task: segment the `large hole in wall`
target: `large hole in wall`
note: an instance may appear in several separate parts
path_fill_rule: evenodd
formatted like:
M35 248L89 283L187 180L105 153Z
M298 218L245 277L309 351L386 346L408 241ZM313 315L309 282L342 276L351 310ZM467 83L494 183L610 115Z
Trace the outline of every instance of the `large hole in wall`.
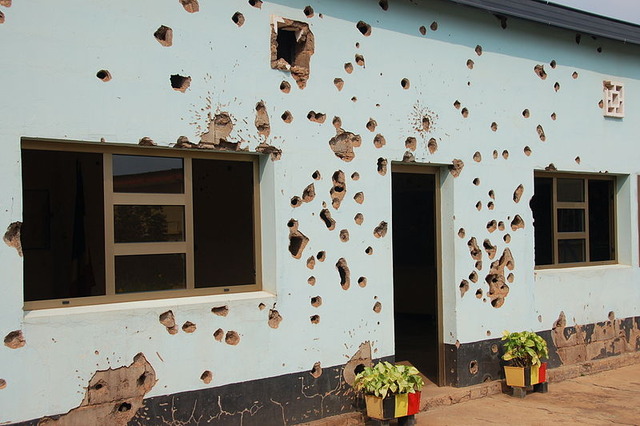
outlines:
M310 74L310 59L314 52L314 37L307 24L302 22L282 18L272 24L271 45L271 68L290 72L301 90L305 87Z

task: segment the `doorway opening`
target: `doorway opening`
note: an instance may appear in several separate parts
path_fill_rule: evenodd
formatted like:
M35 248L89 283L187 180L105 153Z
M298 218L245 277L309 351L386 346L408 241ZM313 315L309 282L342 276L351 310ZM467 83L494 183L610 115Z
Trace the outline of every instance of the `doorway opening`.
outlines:
M398 165L393 167L392 180L392 215L394 290L395 356L397 362L408 361L436 385L443 385L441 378L440 328L441 308L439 301L438 222L438 180L437 169L415 166Z

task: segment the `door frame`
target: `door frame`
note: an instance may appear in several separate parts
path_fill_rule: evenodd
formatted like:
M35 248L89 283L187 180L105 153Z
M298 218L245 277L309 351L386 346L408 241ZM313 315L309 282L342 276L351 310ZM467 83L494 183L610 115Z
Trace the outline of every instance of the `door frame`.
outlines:
M444 386L446 381L446 371L444 339L443 308L442 267L441 222L441 183L442 167L419 163L394 162L391 163L391 176L393 180L393 173L422 174L430 174L434 176L435 204L434 208L435 230L436 279L437 317L437 333L438 379L436 384L439 386ZM391 207L393 210L393 185L391 188ZM394 352L395 350L395 337L394 339ZM395 314L395 305L394 307L394 316Z

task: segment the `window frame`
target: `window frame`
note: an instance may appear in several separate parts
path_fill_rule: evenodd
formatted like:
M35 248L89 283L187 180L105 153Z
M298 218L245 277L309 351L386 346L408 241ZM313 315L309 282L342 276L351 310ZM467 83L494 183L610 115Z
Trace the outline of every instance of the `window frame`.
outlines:
M260 291L263 287L262 276L260 201L260 154L248 153L232 153L207 150L167 147L130 145L119 143L92 142L46 139L21 138L21 150L59 151L103 154L103 160L105 269L105 295L31 301L24 301L24 311L31 310L137 301ZM253 231L255 280L254 284L195 288L194 234L192 186L192 159L235 161L253 163ZM113 193L112 160L113 154L179 158L183 160L184 176L184 194L132 193ZM163 254L166 253L185 253L186 289L147 291L116 294L115 286L115 256L134 254ZM116 243L114 232L114 205L147 205L173 205L184 206L184 241L174 242L166 242Z
M534 176L534 183L536 178L552 178L551 216L553 229L551 237L553 244L553 263L542 265L535 264L535 243L534 247L534 270L553 269L618 264L617 211L617 176L610 175L583 173L535 171ZM590 252L589 211L589 188L588 181L595 180L612 182L612 198L609 205L609 213L611 220L609 232L613 253L612 259L600 261L590 261ZM558 240L585 239L585 262L575 262L559 263ZM561 202L557 201L557 178L570 179L580 179L583 183L584 197L582 202L569 201ZM558 232L558 209L582 209L584 213L584 231L574 232ZM535 241L535 226L534 222L534 243Z

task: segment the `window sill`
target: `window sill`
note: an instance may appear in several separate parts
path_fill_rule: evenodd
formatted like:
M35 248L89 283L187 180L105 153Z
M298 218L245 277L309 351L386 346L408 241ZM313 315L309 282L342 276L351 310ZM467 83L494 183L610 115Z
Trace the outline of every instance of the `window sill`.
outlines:
M274 303L277 295L264 291L254 291L250 292L223 294L159 299L92 305L61 307L25 311L24 316L24 320L61 316L91 314L109 312L130 311L143 309L147 310L185 307L190 307L196 305L214 305L252 300L259 301L268 306Z
M556 267L536 269L534 271L535 278L556 275L564 275L568 274L575 275L582 275L585 273L589 274L594 273L601 273L610 270L628 270L632 269L632 265L620 264L605 264L603 265L573 266L574 267Z

